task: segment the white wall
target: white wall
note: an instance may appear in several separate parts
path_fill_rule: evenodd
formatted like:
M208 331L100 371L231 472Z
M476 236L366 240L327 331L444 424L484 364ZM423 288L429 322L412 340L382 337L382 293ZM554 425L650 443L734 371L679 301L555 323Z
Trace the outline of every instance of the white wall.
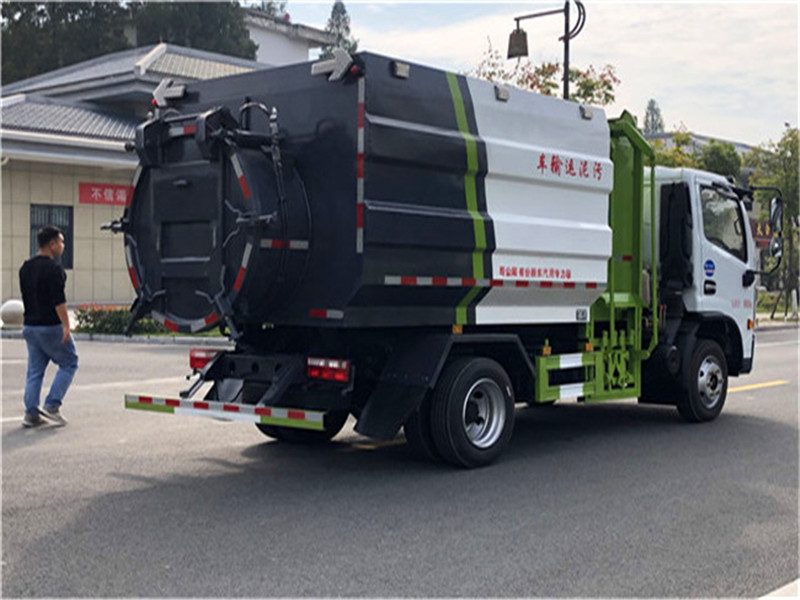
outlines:
M256 57L257 62L278 66L302 62L309 60L309 46L305 41L299 38L291 38L273 32L250 27L250 38L259 45Z
M21 299L18 277L18 269L30 254L30 204L51 204L73 206L73 269L67 270L66 296L69 304L91 302L129 304L135 296L126 267L122 237L100 229L100 225L122 215L123 207L79 204L79 182L131 185L132 170L114 170L11 160L2 169L2 195L0 199L2 210L2 301L12 298Z

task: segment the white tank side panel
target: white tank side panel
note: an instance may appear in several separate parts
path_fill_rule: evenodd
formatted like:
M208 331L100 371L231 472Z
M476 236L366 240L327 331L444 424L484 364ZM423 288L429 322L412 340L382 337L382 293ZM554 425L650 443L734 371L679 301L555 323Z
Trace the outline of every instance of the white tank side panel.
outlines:
M588 321L589 309L590 305L602 290L562 290L550 290L526 288L492 288L485 298L475 307L476 324L529 323L556 323Z
M492 256L493 278L575 283L575 288L493 288L476 308L477 323L528 322L574 322L605 289L608 261L612 251L612 233L608 225L608 197L613 185L613 165L609 159L609 132L604 112L595 108L592 120L583 119L578 104L512 89L507 102L496 101L493 83L468 79L479 136L486 144L488 170L485 180L486 203L495 236L496 249ZM595 289L585 287L585 283L597 284Z

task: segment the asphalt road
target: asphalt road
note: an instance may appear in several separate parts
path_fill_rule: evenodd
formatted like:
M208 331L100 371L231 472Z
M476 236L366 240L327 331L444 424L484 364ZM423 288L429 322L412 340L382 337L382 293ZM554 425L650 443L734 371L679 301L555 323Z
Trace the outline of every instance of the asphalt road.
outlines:
M470 472L413 460L400 442L372 445L346 428L331 446L320 448L289 446L269 441L250 425L123 410L123 392L175 393L186 385L187 347L80 342L81 368L64 406L68 427L24 430L20 422L25 363L24 344L19 340L2 341L2 543L3 597L359 596L758 597L798 578L798 330L760 332L754 373L732 381L726 409L715 423L685 425L670 407L640 407L631 402L519 410L512 445L496 465Z

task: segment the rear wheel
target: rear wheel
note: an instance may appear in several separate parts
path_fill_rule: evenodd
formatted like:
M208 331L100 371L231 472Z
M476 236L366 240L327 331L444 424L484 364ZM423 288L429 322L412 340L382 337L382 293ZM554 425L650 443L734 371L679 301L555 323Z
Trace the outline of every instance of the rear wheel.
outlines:
M719 344L712 340L700 340L696 346L689 361L689 367L684 374L684 383L685 391L678 396L677 407L682 417L688 422L703 422L715 419L721 412L726 399L728 383L728 371L726 358Z
M513 389L509 378L502 366L493 360L485 358L461 358L453 361L446 368L435 388L431 402L431 431L436 448L444 460L458 466L476 467L488 464L497 458L507 446L512 435L514 418L514 404Z
M340 432L346 422L348 415L348 411L333 411L325 414L323 421L324 430L311 430L263 424L256 423L256 426L264 435L282 441L292 443L302 443L309 444L327 442Z

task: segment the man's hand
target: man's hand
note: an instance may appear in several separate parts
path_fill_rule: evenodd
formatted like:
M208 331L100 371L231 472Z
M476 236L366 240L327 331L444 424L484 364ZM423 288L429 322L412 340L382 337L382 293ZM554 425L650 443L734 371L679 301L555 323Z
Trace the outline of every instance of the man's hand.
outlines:
M68 343L71 334L70 331L70 325L67 307L67 303L63 303L55 306L55 310L61 322L62 326L62 343L64 344Z

